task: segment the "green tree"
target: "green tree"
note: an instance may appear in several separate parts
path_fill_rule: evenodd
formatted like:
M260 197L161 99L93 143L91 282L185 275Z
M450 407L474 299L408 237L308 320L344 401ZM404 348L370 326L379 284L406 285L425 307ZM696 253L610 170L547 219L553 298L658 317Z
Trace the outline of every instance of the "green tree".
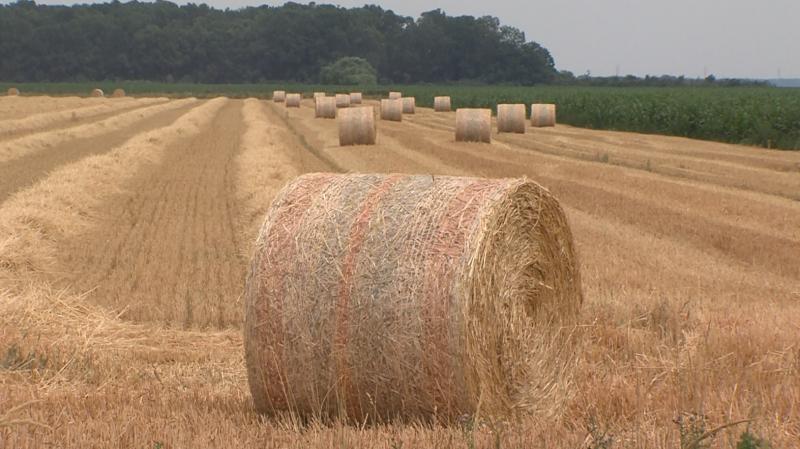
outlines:
M320 72L320 81L325 84L360 85L372 85L377 84L377 72L367 60L359 57L343 57L331 64L324 66Z

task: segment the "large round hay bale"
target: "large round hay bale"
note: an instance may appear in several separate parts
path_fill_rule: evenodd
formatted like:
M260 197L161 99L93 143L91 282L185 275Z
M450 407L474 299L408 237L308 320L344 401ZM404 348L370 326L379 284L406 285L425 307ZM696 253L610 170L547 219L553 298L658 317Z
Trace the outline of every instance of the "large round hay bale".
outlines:
M455 140L461 142L480 142L491 143L491 109L479 109L461 108L456 110L456 121Z
M451 112L451 98L448 96L435 96L434 99L434 108L435 112Z
M16 87L12 87L7 90L7 95L10 96L17 96L21 93L20 92Z
M283 102L286 100L286 92L281 90L277 90L273 92L273 101L278 103Z
M362 104L363 98L362 93L360 92L352 92L354 93L350 93L350 103L353 104Z
M286 94L285 99L285 105L287 108L291 107L292 108L299 108L301 104L302 95L298 93L289 93L291 94Z
M398 99L402 98L402 93L400 92L389 92L389 94L388 98L391 99Z
M556 104L532 104L531 109L531 125L534 127L551 127L556 125Z
M335 104L337 108L346 108L350 106L350 95L348 94L336 94L335 99Z
M505 133L525 133L526 129L526 108L524 104L499 104L497 107L497 124L498 132Z
M564 213L556 199L540 185L525 179L483 179L420 175L309 174L297 178L277 195L261 228L246 284L244 341L249 383L257 411L272 414L288 411L307 416L340 417L357 421L403 417L451 420L476 413L498 416L524 412L545 399L536 395L549 387L548 367L535 362L547 323L575 317L582 302L580 276L572 236Z
M314 92L313 94L313 98L315 99L321 97L326 97L326 93L324 92Z
M126 93L124 89L118 88L114 90L112 94L112 98L121 98L126 96Z
M405 114L415 114L415 97L404 97L402 98L403 106L403 111L401 111Z
M98 88L96 88L91 91L91 97L99 98L100 97L104 97L104 91Z
M337 113L337 109L336 100L334 97L326 97L317 97L315 100L315 118L327 118L332 119L336 118Z
M382 99L380 106L380 116L381 120L396 121L402 121L403 107L403 99Z
M377 131L374 111L373 107L366 106L360 107L344 108L338 112L338 121L339 140L340 146L357 145L374 145L376 141L376 137Z

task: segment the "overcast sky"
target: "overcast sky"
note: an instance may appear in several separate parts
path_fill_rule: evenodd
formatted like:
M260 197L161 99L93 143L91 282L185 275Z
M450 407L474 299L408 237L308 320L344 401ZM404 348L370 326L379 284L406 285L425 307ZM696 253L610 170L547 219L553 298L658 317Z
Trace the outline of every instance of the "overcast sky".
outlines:
M634 74L639 75L682 74L693 78L714 73L717 77L774 78L778 76L800 78L800 0L454 0L436 1L414 0L337 0L323 3L330 3L348 7L376 4L400 14L415 17L421 12L441 8L450 15L491 15L499 17L502 23L522 29L529 40L535 40L550 50L559 69L582 74L589 70L594 75ZM233 0L207 0L207 4L220 8L234 8L262 4L280 5L285 1ZM41 0L37 3L53 4L72 3L57 0Z

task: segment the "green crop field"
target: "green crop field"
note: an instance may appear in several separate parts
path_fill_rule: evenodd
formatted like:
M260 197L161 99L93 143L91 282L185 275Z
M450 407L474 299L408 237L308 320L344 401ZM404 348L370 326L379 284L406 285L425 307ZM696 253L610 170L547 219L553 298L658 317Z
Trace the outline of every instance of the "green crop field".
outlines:
M407 96L415 96L419 106L432 106L434 95L451 95L454 107L494 107L499 103L557 103L559 122L580 127L672 135L789 150L800 150L800 89L783 89L763 87L710 87L624 88L550 86L534 87L445 85L405 85L362 87L275 83L255 84L194 84L138 82L14 84L25 93L68 94L88 94L92 87L99 87L109 92L120 86L133 95L152 94L205 97L218 95L268 98L273 90L299 91L309 95L312 91L343 92L358 90L371 97L384 96L389 90L399 90ZM0 84L3 91L13 84Z

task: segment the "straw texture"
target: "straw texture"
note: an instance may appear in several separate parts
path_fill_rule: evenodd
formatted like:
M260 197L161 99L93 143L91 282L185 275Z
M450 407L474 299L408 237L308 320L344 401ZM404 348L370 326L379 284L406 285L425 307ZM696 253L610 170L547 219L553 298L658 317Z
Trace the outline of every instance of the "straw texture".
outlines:
M289 107L293 108L299 108L301 104L301 100L302 98L301 94L297 93L289 93L291 94L286 94L285 99L285 105L288 109Z
M402 116L404 108L403 99L382 99L380 106L380 117L382 120L395 121L402 121Z
M322 96L315 98L315 118L325 118L332 119L336 118L337 112L337 107L335 98Z
M451 112L451 98L448 96L435 96L434 99L434 108L435 112Z
M376 136L377 132L376 127L375 113L373 107L366 106L364 107L353 107L343 109L337 112L338 116L338 126L340 146L357 145L374 145L376 141Z
M124 89L118 88L114 90L112 94L112 98L121 98L126 96L126 93Z
M350 95L348 94L336 94L335 97L335 104L337 108L346 108L350 106Z
M245 287L245 348L249 382L257 411L269 414L288 411L307 416L342 417L352 420L406 418L453 420L467 414L510 415L525 411L536 401L534 384L541 383L542 365L533 370L529 363L544 324L575 317L582 301L579 271L568 223L555 197L536 183L522 179L484 179L406 175L320 174L305 175L286 186L273 202L259 236Z
M406 114L415 114L415 97L404 97L402 98L403 106L403 113Z
M362 104L363 98L362 93L360 92L352 92L354 93L350 93L350 101L351 105L355 104L359 105Z
M390 92L388 98L391 99L401 99L402 97L402 93L400 92Z
M104 97L104 91L98 88L96 88L91 91L91 97Z
M531 109L531 125L534 127L551 127L556 125L556 104L532 104Z
M497 107L497 126L498 132L505 133L525 133L526 129L526 109L524 104L499 104Z
M283 102L286 100L286 92L281 90L277 90L273 92L273 101L278 103Z
M18 96L20 93L18 89L14 87L12 87L7 90L7 95L10 96Z
M455 140L461 142L478 142L491 143L491 109L477 109L461 108L456 110L456 121Z

